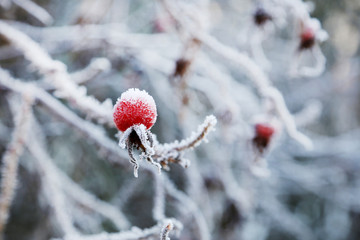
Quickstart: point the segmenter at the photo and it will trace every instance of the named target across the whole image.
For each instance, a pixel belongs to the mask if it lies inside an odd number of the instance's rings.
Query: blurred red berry
[[[165,32],[166,32],[166,27],[161,19],[155,19],[153,23],[153,28],[154,32],[160,33]]]
[[[256,135],[259,136],[266,138],[270,138],[273,134],[274,132],[274,128],[268,125],[262,124],[257,124],[255,125]]]
[[[315,43],[315,35],[314,30],[310,28],[307,28],[301,33],[300,37],[301,41],[300,44],[300,49],[308,49],[312,48]]]
[[[157,116],[157,112],[156,105],[154,100],[146,91],[133,88],[123,93],[116,103],[114,107],[113,117],[116,125],[119,130],[124,132],[130,127],[135,125],[142,124],[149,130],[154,124],[156,120]]]
[[[256,146],[260,153],[264,153],[263,152],[268,146],[273,135],[275,131],[273,127],[269,125],[263,124],[256,124],[255,127],[255,137],[253,138],[253,142],[255,146]]]

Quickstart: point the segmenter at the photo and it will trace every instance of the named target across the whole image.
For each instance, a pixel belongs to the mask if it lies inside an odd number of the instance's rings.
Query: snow
[[[119,97],[116,104],[120,101],[127,101],[131,102],[135,104],[139,102],[143,102],[149,105],[149,108],[156,109],[156,105],[154,100],[152,96],[151,96],[144,90],[140,90],[136,88],[131,88],[121,94],[121,95],[120,99]]]

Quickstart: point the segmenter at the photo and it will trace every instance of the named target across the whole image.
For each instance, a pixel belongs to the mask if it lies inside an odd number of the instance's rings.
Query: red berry
[[[315,34],[313,29],[311,28],[307,28],[301,33],[300,38],[301,40],[300,45],[300,49],[308,49],[312,47],[315,43]]]
[[[113,115],[114,121],[118,129],[123,132],[130,127],[139,124],[143,124],[148,130],[152,127],[156,121],[157,115],[156,105],[154,100],[146,91],[133,88],[123,93],[116,103],[114,107],[114,111]]]
[[[262,124],[256,124],[255,127],[256,132],[256,136],[258,136],[260,137],[269,139],[273,134],[274,132],[274,128],[268,125]]]
[[[266,149],[270,142],[270,140],[275,131],[273,127],[269,125],[263,124],[256,124],[255,127],[255,135],[253,139],[253,142],[254,144],[258,149],[260,153],[263,153],[264,149]]]

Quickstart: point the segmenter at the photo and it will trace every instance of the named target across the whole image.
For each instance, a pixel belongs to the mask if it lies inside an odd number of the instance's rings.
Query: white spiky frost
[[[128,141],[130,134],[134,131],[135,131],[145,149],[145,152],[143,152],[139,155],[140,159],[141,160],[145,160],[149,161],[152,165],[155,165],[158,169],[159,173],[161,173],[161,170],[162,166],[158,163],[154,161],[152,157],[155,153],[152,142],[151,141],[152,137],[151,132],[147,130],[145,126],[143,124],[139,124],[133,126],[129,128],[124,132],[123,133],[119,133],[119,146],[122,148],[128,148],[129,153],[131,158],[130,162],[134,164],[134,175],[137,179],[138,175],[138,172],[139,164],[137,160],[132,154],[132,150],[131,150],[133,146],[129,140]]]
[[[135,125],[133,128],[134,130],[137,134],[141,142],[145,148],[146,150],[146,154],[150,156],[154,154],[155,153],[153,147],[152,148],[151,144],[148,139],[148,135],[146,129],[146,127],[142,124],[138,125]]]
[[[208,116],[207,116],[202,124],[198,126],[198,128],[196,132],[192,132],[190,137],[181,141],[182,142],[178,143],[178,148],[182,148],[182,146],[192,145],[191,144],[192,142],[196,143],[190,148],[194,148],[200,145],[202,141],[207,142],[208,142],[207,138],[206,137],[208,133],[215,130],[215,125],[217,124],[217,120],[215,116],[214,115],[210,115]],[[201,140],[197,141],[197,138],[202,134],[200,133],[204,133],[204,137]]]
[[[123,149],[127,148],[126,147],[126,142],[129,137],[130,134],[133,130],[133,128],[128,128],[126,131],[121,134],[119,131],[119,141],[118,145]]]
[[[116,104],[113,106],[115,107],[119,101],[128,101],[134,103],[135,103],[140,100],[141,101],[148,104],[150,108],[156,109],[156,105],[154,100],[152,96],[148,94],[145,90],[140,90],[137,88],[131,88],[129,89],[121,94],[121,95],[117,100]]]

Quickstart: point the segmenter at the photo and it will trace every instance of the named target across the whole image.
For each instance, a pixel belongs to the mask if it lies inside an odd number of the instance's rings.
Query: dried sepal
[[[256,25],[261,26],[262,26],[267,22],[272,20],[272,16],[263,8],[258,8],[254,13],[253,18]]]
[[[127,148],[129,157],[130,157],[130,161],[134,166],[134,175],[137,179],[138,175],[138,171],[139,165],[137,160],[134,156],[133,153],[133,149],[134,145],[127,144]]]
[[[152,134],[144,125],[140,124],[141,125],[134,125],[128,128],[125,132],[120,135],[119,144],[120,148],[127,148],[130,159],[130,161],[134,166],[134,176],[138,178],[138,172],[139,164],[133,153],[134,148],[141,151],[141,153],[139,156],[140,160],[146,160],[157,167],[160,173],[161,165],[153,160],[152,156],[155,152],[153,147],[153,138]]]

